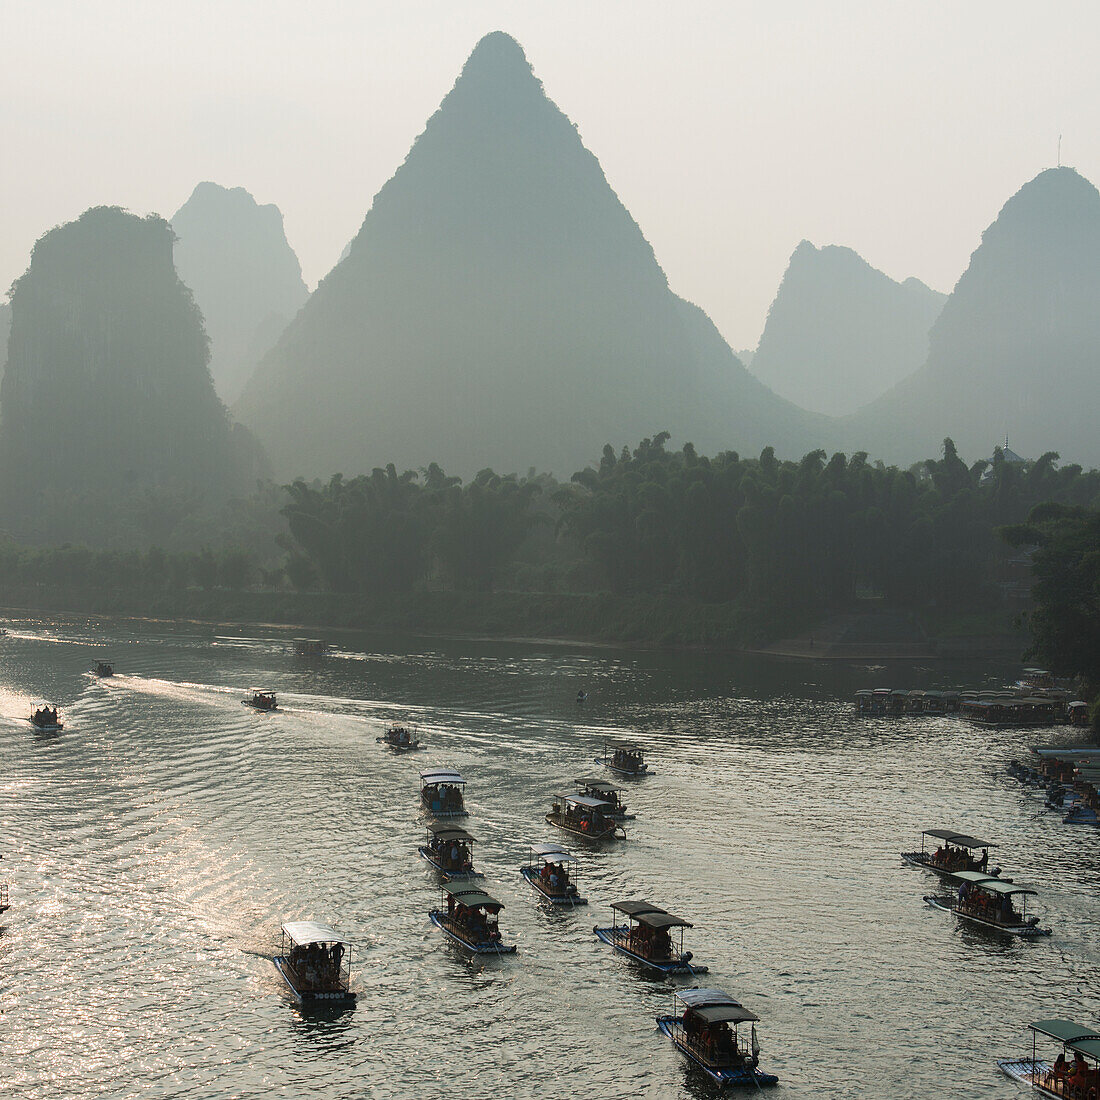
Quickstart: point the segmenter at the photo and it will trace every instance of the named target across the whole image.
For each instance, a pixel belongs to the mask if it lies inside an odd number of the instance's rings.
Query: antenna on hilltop
[[[1060,152],[1061,148],[1062,136],[1060,133],[1058,136],[1058,144],[1057,165],[1060,169],[1061,165],[1061,156]]]

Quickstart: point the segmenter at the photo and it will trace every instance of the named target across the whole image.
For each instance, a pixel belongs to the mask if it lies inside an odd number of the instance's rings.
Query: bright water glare
[[[994,1062],[1030,1050],[1026,1021],[1059,1015],[1100,1024],[1100,830],[1066,827],[1004,769],[1034,741],[1073,740],[1072,732],[978,730],[955,718],[857,719],[849,703],[855,687],[1001,683],[1012,666],[935,667],[770,663],[723,655],[640,653],[572,646],[345,635],[327,658],[295,658],[288,636],[272,630],[61,620],[15,621],[0,643],[0,878],[10,882],[11,909],[0,917],[0,1080],[17,1097],[532,1097],[706,1097],[714,1094],[657,1032],[653,1018],[670,1009],[674,984],[639,971],[591,935],[612,900],[646,897],[695,923],[686,941],[712,984],[740,998],[761,1017],[762,1069],[780,1075],[775,1097],[1022,1097]],[[517,955],[472,960],[427,921],[440,892],[436,875],[415,853],[423,834],[416,772],[430,764],[456,765],[468,778],[468,826],[488,889],[505,903],[500,926]],[[1054,936],[1031,944],[967,929],[920,901],[938,882],[898,858],[935,825],[991,836],[1005,873],[1040,889],[1039,910]],[[591,773],[604,735],[633,736],[646,748],[655,774],[627,785],[628,839],[598,849],[570,842],[542,819],[555,793]],[[351,940],[356,1008],[313,1017],[293,1004],[270,961],[284,919],[331,921]],[[579,885],[592,904],[566,913],[548,909],[517,874],[530,843],[561,838],[580,856]],[[394,719],[417,726],[428,750],[395,757],[375,739]],[[54,737],[35,733],[25,718],[40,698],[59,703],[66,728]],[[252,686],[277,691],[281,710],[260,715],[240,704]],[[116,676],[98,681],[89,673],[98,656],[113,660]]]

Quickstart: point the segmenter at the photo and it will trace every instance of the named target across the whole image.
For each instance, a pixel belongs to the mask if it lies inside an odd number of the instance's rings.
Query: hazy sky
[[[800,239],[848,245],[895,278],[915,275],[939,290],[950,290],[988,223],[1018,186],[1054,162],[1060,132],[1063,162],[1100,182],[1100,4],[1079,2],[795,2],[563,0],[554,1],[364,0],[181,0],[172,4],[133,0],[0,0],[0,284],[19,276],[40,233],[98,203],[171,216],[201,179],[244,188],[283,209],[288,235],[311,286],[328,271],[483,34],[500,28],[520,40],[550,96],[570,117],[649,239],[675,290],[705,308],[735,348],[754,345],[789,255]]]

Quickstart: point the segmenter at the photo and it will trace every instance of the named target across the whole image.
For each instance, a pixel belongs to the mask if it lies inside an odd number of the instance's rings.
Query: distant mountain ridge
[[[988,455],[994,445],[1010,434],[1013,449],[1032,459],[1056,450],[1066,462],[1100,465],[1100,433],[1096,430],[1095,411],[1100,403],[1100,195],[1091,183],[1068,166],[1044,171],[1010,198],[988,229],[931,331],[928,360],[919,370],[842,424],[848,444],[894,461],[909,461],[934,453],[943,436],[952,436],[961,453],[974,457]]]
[[[192,292],[203,315],[211,346],[211,373],[220,396],[230,404],[237,399],[259,360],[273,345],[308,296],[298,260],[285,235],[282,214],[274,204],[259,205],[243,187],[226,188],[211,182],[201,182],[170,221],[177,238],[174,254],[177,272]]]
[[[928,355],[929,331],[947,298],[913,277],[899,283],[875,269],[850,248],[830,245],[819,249],[804,239],[793,252],[749,369],[778,394],[807,409],[833,416],[847,415],[880,395],[923,364]]]
[[[819,421],[777,397],[748,374],[704,315],[672,294],[652,249],[569,121],[545,95],[517,42],[497,32],[483,39],[396,173],[379,192],[347,254],[325,278],[257,370],[237,405],[238,414],[264,441],[281,476],[353,474],[393,461],[399,468],[437,461],[450,471],[469,475],[488,465],[504,472],[535,466],[566,476],[598,456],[605,442],[620,445],[664,429],[703,448],[798,449],[815,436]]]

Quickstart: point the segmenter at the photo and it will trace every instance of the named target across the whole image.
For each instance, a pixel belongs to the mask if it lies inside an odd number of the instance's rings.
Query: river
[[[1072,732],[975,729],[957,718],[857,719],[849,702],[855,687],[999,684],[1014,667],[867,667],[558,645],[341,635],[331,656],[300,660],[282,631],[56,618],[12,621],[0,650],[0,877],[10,883],[11,909],[0,917],[0,1081],[17,1097],[490,1097],[682,1098],[714,1095],[655,1029],[654,1017],[671,1009],[673,983],[642,974],[591,934],[612,900],[644,896],[695,923],[685,942],[711,971],[703,981],[735,995],[760,1016],[761,1067],[780,1076],[776,1097],[1017,1097],[1024,1093],[997,1072],[996,1060],[1030,1049],[1025,1022],[1058,1015],[1100,1024],[1100,830],[1066,827],[1004,771],[1033,741],[1072,740]],[[517,955],[471,960],[426,919],[439,896],[437,877],[415,854],[423,835],[416,772],[433,763],[463,770],[476,860],[504,908],[500,926]],[[999,840],[995,863],[1040,891],[1039,910],[1054,936],[1029,944],[967,929],[920,900],[938,881],[898,859],[931,826],[953,827]],[[645,747],[655,774],[628,784],[628,840],[595,850],[570,842],[542,820],[553,796],[594,765],[604,735],[630,735]],[[281,921],[303,917],[334,923],[351,940],[355,1009],[326,1019],[303,1014],[286,994],[271,962]],[[590,906],[550,913],[516,872],[532,841],[562,840],[580,856],[579,884]],[[374,739],[395,718],[418,726],[428,751],[395,757]],[[37,697],[59,703],[66,729],[55,737],[36,733],[25,719]],[[250,686],[276,690],[281,710],[261,715],[240,704]],[[105,654],[117,675],[97,681],[89,670]]]

